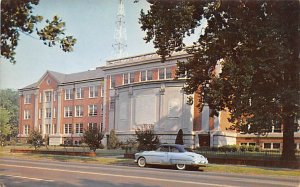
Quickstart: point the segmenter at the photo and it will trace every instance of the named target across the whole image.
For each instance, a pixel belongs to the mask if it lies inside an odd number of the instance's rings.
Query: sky
[[[45,46],[42,41],[23,34],[20,35],[20,39],[16,51],[16,64],[12,64],[4,59],[0,58],[0,89],[6,89],[8,88],[16,90],[36,82],[42,77],[47,70],[54,71],[67,74],[85,71],[101,66],[105,65],[107,60],[115,59],[116,57],[112,46],[115,42],[116,18],[119,0],[40,0],[39,5],[34,7],[34,14],[42,15],[45,21],[47,19],[51,20],[53,16],[58,15],[62,20],[66,22],[66,34],[74,36],[77,40],[74,51],[69,53],[63,52],[58,46],[52,47]],[[145,10],[149,10],[149,5],[146,0],[141,0],[137,3],[134,3],[134,0],[124,0],[125,8],[125,22],[127,42],[126,56],[132,56],[146,53],[155,52],[152,43],[146,43],[143,39],[145,32],[141,30],[138,21],[141,9]]]

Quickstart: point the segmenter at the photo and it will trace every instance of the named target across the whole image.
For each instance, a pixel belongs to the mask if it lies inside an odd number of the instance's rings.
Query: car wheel
[[[186,169],[186,165],[184,164],[176,164],[176,168],[179,170],[185,170]]]
[[[141,167],[145,167],[146,165],[146,159],[144,157],[140,157],[138,160],[138,166]]]

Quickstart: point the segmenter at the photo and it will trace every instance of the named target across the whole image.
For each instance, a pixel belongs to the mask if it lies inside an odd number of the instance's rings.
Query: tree
[[[83,137],[82,141],[87,144],[92,151],[96,152],[96,149],[103,149],[104,147],[101,142],[102,138],[103,140],[104,135],[100,132],[98,128],[94,128],[93,130],[92,128],[87,130],[83,133]]]
[[[116,149],[118,146],[119,142],[118,138],[115,133],[115,131],[113,128],[110,132],[108,140],[108,143],[107,148],[110,149]]]
[[[44,28],[37,28],[37,24],[42,22],[43,18],[42,16],[33,14],[33,7],[39,4],[39,0],[24,0],[20,1],[10,0],[2,0],[1,3],[1,56],[7,59],[12,63],[16,63],[15,56],[15,50],[18,44],[20,33],[23,33],[30,36],[34,38],[31,34],[35,31],[39,39],[43,41],[45,45],[51,47],[59,44],[63,51],[68,52],[72,51],[75,44],[77,40],[71,36],[65,36],[65,23],[58,16],[54,16],[52,21],[47,19],[46,23]]]
[[[195,28],[202,25],[204,30],[192,47],[185,48],[186,52],[192,55],[186,62],[179,62],[177,75],[186,74],[186,83],[185,92],[189,94],[195,93],[199,94],[200,111],[206,102],[212,111],[212,115],[218,115],[219,111],[227,109],[231,114],[229,121],[233,123],[231,129],[244,133],[254,133],[263,135],[269,132],[274,124],[279,123],[283,125],[283,143],[282,160],[295,160],[294,139],[294,130],[299,126],[296,122],[299,117],[299,56],[300,41],[299,36],[299,2],[294,0],[286,1],[270,1],[266,0],[256,1],[243,0],[239,1],[214,0],[202,1],[185,1],[181,0],[173,1],[156,0],[158,1],[148,1],[152,4],[147,14],[142,11],[140,20],[142,30],[147,31],[146,42],[153,40],[154,45],[163,60],[174,51],[180,51],[185,47],[184,38],[194,32]],[[221,72],[216,72],[216,66],[221,66]]]
[[[36,150],[43,145],[44,140],[41,133],[40,132],[36,130],[32,130],[29,134],[29,136],[27,140],[27,143],[31,144],[35,149]]]
[[[9,132],[8,137],[16,137],[18,133],[18,109],[19,111],[18,102],[18,92],[10,89],[5,89],[7,90],[0,90],[0,108],[4,109],[8,112],[9,120],[7,123],[10,129],[10,134]]]
[[[183,132],[181,128],[178,132],[178,133],[176,137],[175,144],[178,144],[183,145],[184,144],[183,139]]]
[[[9,117],[9,112],[7,110],[0,107],[0,146],[3,146],[6,141],[7,137],[7,136],[11,134],[11,130],[8,124],[10,116]]]
[[[136,137],[137,135],[138,149],[137,147],[138,151],[144,150],[143,151],[155,150],[158,146],[160,142],[158,137],[155,133],[154,130],[153,125],[145,124],[140,127],[138,127],[135,131]]]

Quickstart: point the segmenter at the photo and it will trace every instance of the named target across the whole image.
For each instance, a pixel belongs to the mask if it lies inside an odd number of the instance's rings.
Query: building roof
[[[49,70],[44,74],[38,82],[31,84],[25,87],[20,89],[21,90],[29,90],[37,88],[39,84],[47,74],[49,74],[57,81],[59,85],[71,83],[76,82],[87,81],[91,80],[104,78],[104,72],[99,68],[98,68],[94,70],[89,70],[87,71],[69,74],[65,74],[53,71],[49,71]]]

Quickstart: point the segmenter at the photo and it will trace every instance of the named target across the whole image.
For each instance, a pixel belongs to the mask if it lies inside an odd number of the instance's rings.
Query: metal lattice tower
[[[125,53],[125,50],[127,46],[126,41],[127,40],[126,36],[125,19],[124,2],[123,0],[119,0],[119,4],[116,22],[115,38],[115,42],[113,45],[113,47],[115,51],[116,57],[119,58],[124,57]]]

